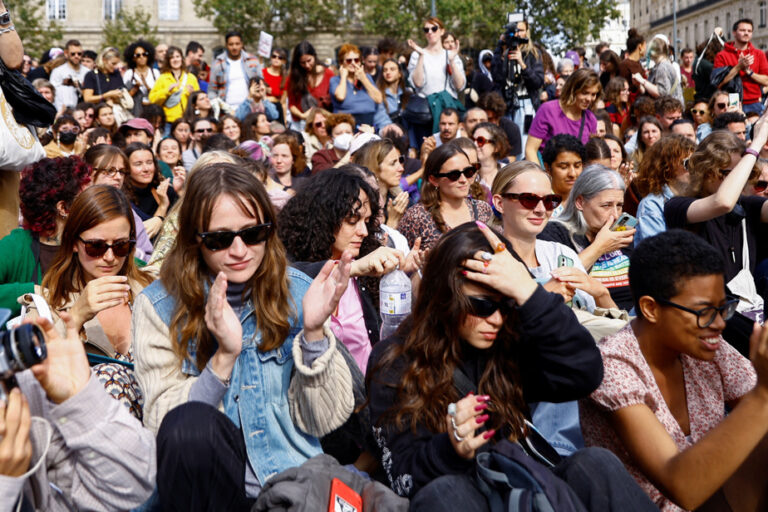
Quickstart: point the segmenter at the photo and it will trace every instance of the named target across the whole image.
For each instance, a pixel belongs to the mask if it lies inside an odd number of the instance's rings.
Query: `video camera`
[[[530,41],[526,38],[521,38],[516,36],[518,23],[525,20],[524,13],[507,13],[507,24],[504,28],[504,32],[502,35],[502,44],[507,47],[508,51],[514,51],[521,45],[525,45]]]
[[[0,330],[0,399],[7,403],[8,395],[12,389],[18,385],[16,380],[15,374],[42,362],[47,356],[44,334],[40,328],[33,324],[23,324],[9,330]],[[4,327],[10,314],[10,309],[0,309],[0,326]]]

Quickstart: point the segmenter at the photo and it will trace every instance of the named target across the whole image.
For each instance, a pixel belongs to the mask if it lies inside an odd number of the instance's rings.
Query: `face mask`
[[[333,146],[337,149],[344,151],[348,151],[350,147],[352,139],[353,139],[353,135],[349,133],[344,133],[337,136],[333,138]]]
[[[77,134],[73,132],[59,132],[59,142],[65,145],[69,145],[74,144],[77,138]]]

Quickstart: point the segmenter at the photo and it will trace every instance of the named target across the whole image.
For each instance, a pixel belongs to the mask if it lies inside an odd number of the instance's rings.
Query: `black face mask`
[[[77,133],[64,131],[59,133],[59,142],[65,145],[69,145],[74,144],[76,140],[78,135]]]

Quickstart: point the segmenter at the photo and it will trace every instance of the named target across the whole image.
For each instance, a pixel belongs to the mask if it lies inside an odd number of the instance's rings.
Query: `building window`
[[[766,25],[767,19],[766,21],[767,16],[766,9],[766,1],[764,0],[759,3],[759,27],[765,27]]]
[[[47,0],[47,15],[49,20],[66,20],[66,0]]]
[[[158,19],[166,21],[174,21],[179,20],[179,0],[158,0]]]
[[[122,0],[104,0],[103,7],[104,5],[104,20],[115,20],[122,8]]]
[[[726,23],[725,32],[727,33],[731,31],[731,14],[732,13],[728,12],[726,14]],[[728,39],[727,36],[726,39]]]

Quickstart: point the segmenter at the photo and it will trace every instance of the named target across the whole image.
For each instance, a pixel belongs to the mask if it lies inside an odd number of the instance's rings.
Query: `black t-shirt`
[[[665,204],[664,213],[667,229],[678,228],[686,229],[699,235],[712,245],[723,258],[725,266],[725,279],[726,283],[733,279],[742,268],[743,237],[742,233],[741,220],[746,214],[747,230],[747,238],[749,253],[750,269],[753,273],[757,262],[757,241],[756,234],[762,230],[761,213],[762,206],[767,198],[754,196],[741,196],[736,207],[732,212],[704,222],[694,224],[687,221],[687,212],[689,207],[698,198],[677,196],[671,199]],[[737,214],[740,204],[742,215]]]
[[[105,74],[100,71],[96,70],[87,73],[83,81],[83,89],[89,89],[93,90],[94,94],[99,95],[109,91],[123,88],[124,84],[118,69],[109,74]]]
[[[520,130],[516,123],[510,119],[503,116],[500,121],[500,126],[506,134],[511,148],[509,155],[514,156],[520,155],[523,151]]]
[[[601,256],[588,271],[590,276],[601,282],[608,290],[613,300],[619,308],[628,311],[634,306],[634,302],[629,285],[629,260],[632,250],[632,246],[619,250],[610,252]],[[578,253],[590,244],[589,240],[583,235],[575,235],[572,239],[566,226],[559,222],[553,221],[548,223],[544,230],[538,235],[539,239],[560,243],[569,247]]]

